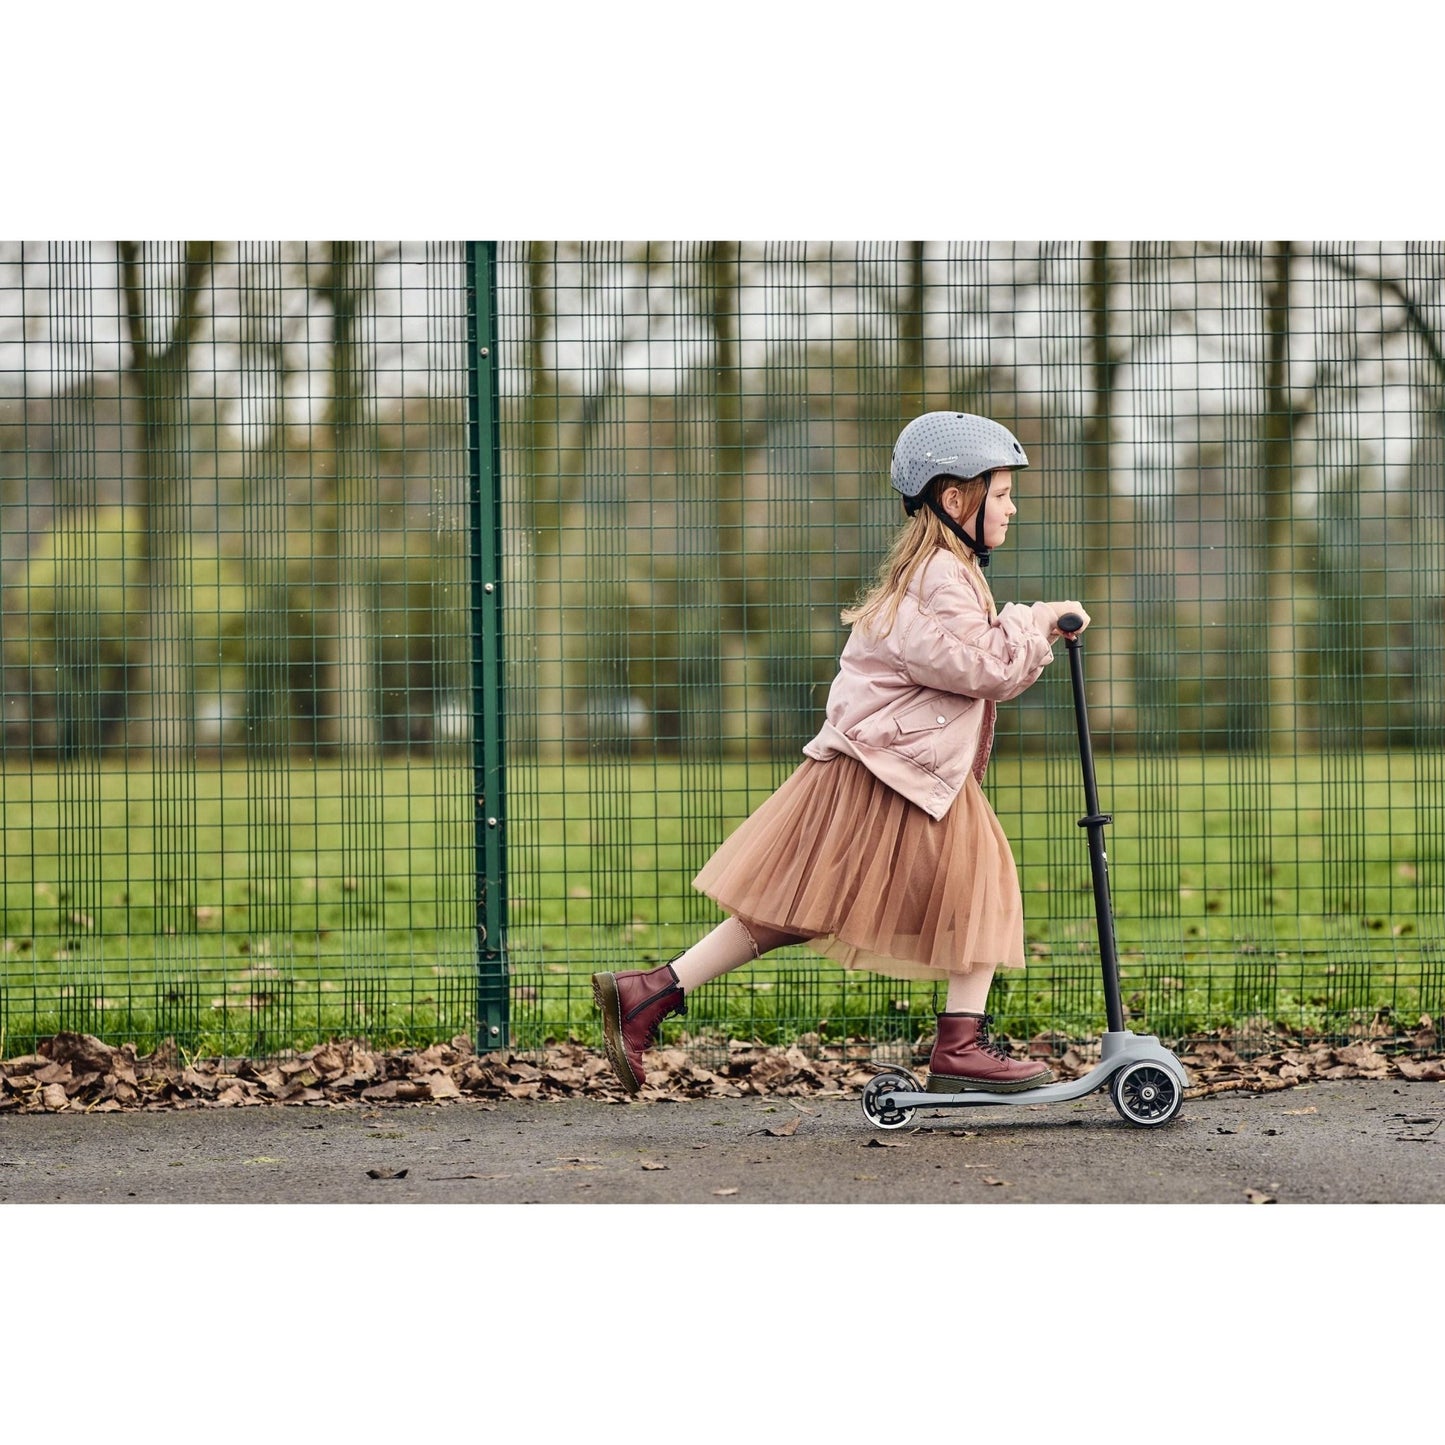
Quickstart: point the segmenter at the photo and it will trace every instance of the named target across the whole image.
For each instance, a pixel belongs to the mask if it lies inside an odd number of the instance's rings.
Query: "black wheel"
[[[1159,1064],[1146,1061],[1125,1066],[1113,1075],[1110,1086],[1111,1096],[1117,1111],[1129,1122],[1144,1128],[1165,1124],[1176,1115],[1183,1102],[1183,1091],[1175,1075]]]
[[[876,1075],[865,1087],[862,1096],[863,1112],[870,1123],[878,1128],[895,1129],[907,1125],[913,1118],[915,1111],[914,1107],[900,1108],[882,1106],[879,1101],[885,1095],[897,1092],[917,1092],[919,1085],[908,1073],[898,1070],[890,1070]]]

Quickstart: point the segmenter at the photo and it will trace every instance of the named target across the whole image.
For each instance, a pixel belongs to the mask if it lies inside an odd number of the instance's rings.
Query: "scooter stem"
[[[1082,659],[1082,640],[1074,629],[1082,627],[1083,619],[1066,613],[1056,623],[1064,637],[1068,651],[1087,812],[1078,822],[1087,831],[1108,1025],[1110,1032],[1119,1033],[1125,1030],[1118,972],[1118,962],[1108,879],[1107,857],[1103,834],[1104,827],[1113,817],[1100,811],[1086,703]]]

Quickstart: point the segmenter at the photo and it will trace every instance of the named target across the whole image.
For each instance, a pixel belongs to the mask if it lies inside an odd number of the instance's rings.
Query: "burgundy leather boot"
[[[1044,1085],[1053,1079],[1053,1072],[1043,1063],[1012,1060],[1004,1046],[989,1036],[990,1015],[960,1012],[937,1015],[937,1034],[930,1060],[930,1070],[926,1085],[926,1092],[949,1093],[975,1090],[998,1093],[1010,1093]]]
[[[602,1016],[607,1055],[620,1081],[629,1093],[636,1093],[644,1083],[643,1052],[655,1040],[661,1020],[670,1014],[686,1014],[685,995],[669,962],[649,971],[593,974],[592,979],[594,998]]]

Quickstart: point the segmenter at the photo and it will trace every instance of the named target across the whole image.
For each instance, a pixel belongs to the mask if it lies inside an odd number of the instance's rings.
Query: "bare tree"
[[[1290,319],[1289,285],[1293,244],[1286,241],[1266,245],[1265,306],[1266,346],[1265,414],[1263,418],[1264,453],[1265,545],[1263,561],[1267,592],[1270,730],[1283,738],[1292,738],[1296,732],[1295,527],[1293,448],[1294,433],[1300,419],[1292,406],[1288,384]]]
[[[589,663],[589,632],[587,610],[587,528],[580,524],[585,475],[621,359],[622,338],[615,338],[610,356],[604,357],[600,376],[586,379],[576,391],[564,392],[557,382],[557,368],[544,365],[547,340],[556,340],[556,322],[547,298],[556,288],[557,246],[533,241],[528,250],[528,293],[531,322],[529,349],[529,388],[524,405],[520,438],[535,571],[535,637],[537,652],[537,744],[541,757],[559,757],[565,743],[577,740],[569,723],[585,711],[576,699],[585,693]]]
[[[745,455],[741,398],[741,373],[738,354],[739,250],[737,243],[716,241],[710,244],[707,263],[713,339],[713,394],[715,407],[718,537],[725,628],[740,633],[746,631],[746,582],[744,570],[744,485]]]
[[[146,306],[152,288],[146,284],[140,245],[132,240],[118,243],[130,355],[122,380],[122,396],[129,392],[138,400],[141,434],[135,483],[141,520],[140,541],[146,618],[142,661],[127,690],[128,741],[134,746],[187,749],[193,740],[193,714],[186,619],[190,612],[179,564],[189,538],[187,408],[189,397],[190,349],[201,323],[200,295],[214,252],[214,243],[191,241],[184,245],[176,311],[168,331],[159,306]]]
[[[368,244],[334,240],[309,267],[311,288],[328,305],[332,319],[330,358],[331,400],[320,449],[314,447],[317,557],[333,600],[329,615],[331,656],[321,669],[317,738],[348,755],[371,750],[379,740],[379,693],[372,621],[376,612],[378,581],[374,549],[380,518],[375,427],[366,396],[368,368],[363,330],[367,309],[374,297],[375,255]]]
[[[1134,650],[1133,609],[1128,599],[1128,580],[1117,565],[1116,539],[1133,534],[1128,517],[1117,514],[1127,506],[1112,488],[1114,389],[1122,360],[1111,323],[1110,258],[1108,241],[1089,242],[1083,301],[1088,315],[1091,380],[1083,425],[1081,453],[1084,520],[1083,575],[1097,602],[1104,603],[1096,622],[1095,650],[1109,655],[1108,668],[1098,670],[1095,685],[1100,694],[1098,717],[1102,729],[1117,727],[1131,714],[1134,703],[1132,665]]]
[[[289,744],[291,707],[287,552],[288,523],[287,488],[292,449],[292,430],[286,410],[292,374],[278,294],[283,292],[287,258],[279,243],[241,248],[240,374],[242,390],[242,518],[245,543],[243,570],[246,605],[244,661],[245,729],[247,749],[265,755]]]

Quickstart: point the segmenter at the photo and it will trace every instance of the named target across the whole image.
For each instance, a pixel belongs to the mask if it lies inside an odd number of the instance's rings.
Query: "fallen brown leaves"
[[[1189,1071],[1191,1086],[1185,1097],[1198,1098],[1234,1090],[1269,1092],[1309,1081],[1354,1078],[1401,1078],[1414,1081],[1445,1081],[1445,1057],[1439,1053],[1439,1041],[1431,1018],[1424,1016],[1406,1048],[1386,1053],[1375,1040],[1338,1045],[1316,1040],[1278,1039],[1274,1047],[1244,1058],[1227,1038],[1197,1041],[1180,1048],[1176,1054]],[[1067,1047],[1060,1058],[1049,1059],[1059,1079],[1072,1079],[1088,1071],[1099,1059],[1099,1045],[1095,1043]],[[1030,1056],[1049,1056],[1052,1046],[1051,1036],[1042,1034],[1028,1043]]]
[[[580,1096],[619,1104],[627,1100],[603,1053],[570,1041],[527,1054],[499,1051],[477,1055],[466,1035],[419,1050],[377,1051],[357,1040],[334,1040],[293,1057],[264,1061],[184,1058],[170,1043],[143,1057],[129,1043],[116,1049],[87,1034],[60,1033],[40,1041],[35,1054],[0,1062],[0,1112],[107,1112],[138,1108],[209,1108],[277,1104],[328,1106],[431,1103],[457,1099],[549,1099]],[[923,1069],[928,1048],[894,1044],[869,1050],[862,1044],[826,1045],[812,1037],[786,1048],[731,1041],[714,1049],[710,1068],[681,1047],[650,1051],[642,1100],[759,1096],[854,1097],[886,1058]],[[1412,1052],[1385,1053],[1372,1041],[1339,1046],[1284,1040],[1276,1050],[1245,1059],[1224,1039],[1195,1043],[1179,1054],[1191,1074],[1190,1099],[1233,1090],[1272,1091],[1310,1080],[1365,1077],[1445,1081],[1445,1057],[1439,1056],[1434,1028],[1423,1018]],[[1060,1080],[1078,1077],[1098,1062],[1098,1044],[1073,1044],[1050,1062]],[[1042,1035],[1027,1044],[1030,1055],[1050,1055],[1051,1041]],[[790,1121],[764,1131],[782,1137],[797,1125]]]
[[[376,1051],[357,1040],[335,1040],[295,1056],[275,1060],[185,1059],[170,1044],[145,1057],[129,1044],[114,1048],[88,1034],[60,1033],[41,1041],[35,1054],[0,1062],[0,1112],[111,1112],[129,1108],[209,1108],[272,1104],[328,1105],[429,1103],[464,1097],[534,1099],[586,1096],[619,1103],[627,1100],[603,1053],[569,1041],[529,1055],[505,1051],[477,1055],[466,1035],[420,1050]],[[796,1046],[780,1049],[732,1042],[718,1068],[703,1067],[680,1048],[649,1053],[644,1099],[762,1095],[848,1095],[858,1092],[874,1071],[857,1059],[811,1059]]]
[[[1242,1060],[1227,1042],[1197,1043],[1179,1056],[1190,1072],[1192,1086],[1186,1097],[1201,1097],[1237,1089],[1267,1092],[1314,1080],[1336,1080],[1350,1078],[1401,1078],[1413,1081],[1445,1081],[1445,1057],[1413,1057],[1409,1052],[1385,1053],[1371,1041],[1339,1046],[1318,1042],[1285,1046]],[[1433,1050],[1437,1044],[1433,1030],[1429,1028],[1427,1048]],[[1417,1045],[1424,1042],[1417,1034]]]

